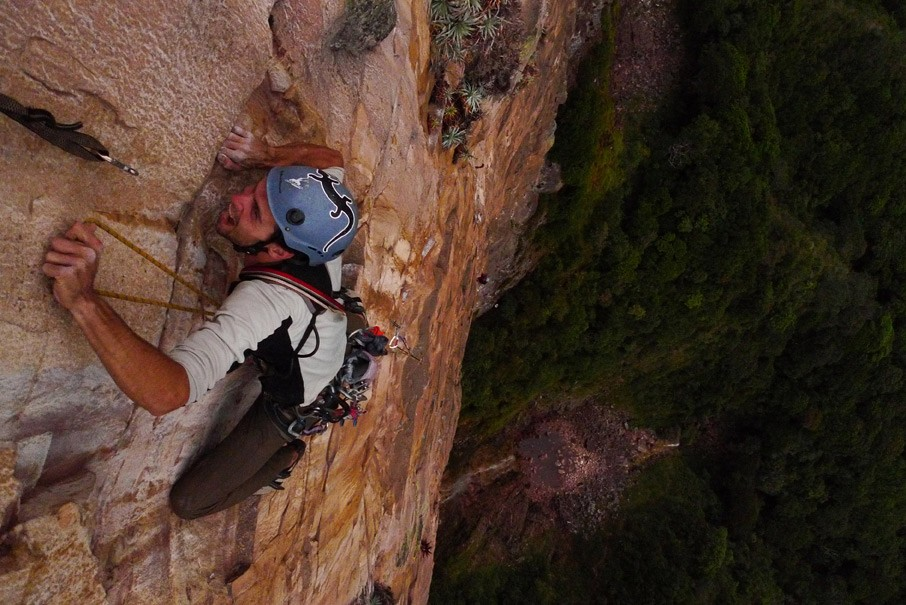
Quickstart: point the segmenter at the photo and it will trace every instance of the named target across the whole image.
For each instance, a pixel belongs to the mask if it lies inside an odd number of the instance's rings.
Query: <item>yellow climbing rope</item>
[[[203,300],[207,300],[215,306],[219,306],[219,302],[180,276],[174,271],[170,269],[99,218],[89,218],[84,221],[95,225],[119,241],[127,247],[200,297],[200,307],[196,308],[180,305],[166,301],[157,300],[98,289],[97,293],[102,296],[136,303],[145,304],[194,313],[204,316],[212,316],[214,311],[205,309]]]
[[[96,289],[96,293],[107,298],[112,298],[140,304],[144,304],[193,313],[201,315],[205,317],[213,317],[214,311],[205,309],[204,307],[189,307],[165,301],[156,300],[100,289]]]

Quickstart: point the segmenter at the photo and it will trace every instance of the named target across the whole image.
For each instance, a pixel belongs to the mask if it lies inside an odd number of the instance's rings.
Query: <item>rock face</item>
[[[397,26],[371,50],[358,56],[329,48],[332,37],[342,26],[343,2],[332,0],[106,3],[13,0],[0,11],[0,90],[24,104],[52,111],[60,122],[84,121],[84,129],[141,172],[134,178],[103,163],[87,163],[49,145],[11,120],[0,118],[0,200],[7,218],[0,226],[2,253],[0,412],[0,511],[8,548],[0,558],[0,600],[4,603],[349,603],[378,582],[389,587],[400,602],[427,602],[433,560],[420,551],[421,541],[433,542],[437,530],[439,483],[450,451],[459,407],[459,368],[473,310],[494,299],[534,205],[534,185],[552,139],[553,121],[566,77],[568,43],[577,25],[573,2],[535,1],[528,10],[526,55],[543,75],[501,100],[490,103],[472,148],[475,159],[455,165],[426,132],[431,82],[427,3],[396,1]],[[95,216],[211,294],[221,297],[239,260],[210,229],[227,193],[260,177],[261,172],[228,173],[213,163],[219,143],[236,121],[276,144],[306,140],[338,148],[347,160],[347,184],[359,200],[364,226],[346,257],[348,278],[368,302],[370,320],[404,336],[418,359],[396,354],[384,361],[369,411],[359,422],[314,438],[285,490],[198,521],[182,522],[168,511],[167,495],[174,479],[200,451],[223,436],[254,398],[257,384],[249,367],[231,374],[200,402],[158,419],[134,407],[115,387],[68,316],[56,306],[40,269],[48,237],[78,219]],[[197,307],[197,296],[103,232],[106,246],[98,286],[106,289]],[[168,350],[198,322],[191,313],[116,301],[114,306],[140,335]],[[489,285],[475,283],[480,273],[489,273]]]

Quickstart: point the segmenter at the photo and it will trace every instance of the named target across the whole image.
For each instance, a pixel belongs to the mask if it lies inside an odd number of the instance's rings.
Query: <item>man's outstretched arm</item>
[[[269,145],[246,130],[235,125],[218,152],[217,159],[226,169],[237,170],[245,168],[260,168],[280,166],[300,165],[319,168],[343,167],[343,157],[338,151],[324,146],[302,143],[274,147]]]
[[[52,238],[42,269],[44,274],[54,279],[53,290],[55,299],[69,311],[116,384],[134,402],[157,417],[185,405],[189,395],[188,377],[183,367],[136,334],[93,288],[103,243],[94,234],[95,226],[76,223],[63,236]]]

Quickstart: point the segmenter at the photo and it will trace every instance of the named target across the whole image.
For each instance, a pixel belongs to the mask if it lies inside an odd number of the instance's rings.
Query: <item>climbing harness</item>
[[[289,334],[292,318],[287,318],[278,329],[246,354],[255,361],[262,373],[260,378],[268,415],[287,441],[324,432],[330,424],[352,421],[356,425],[377,370],[376,358],[387,354],[389,340],[377,326],[369,327],[365,309],[360,298],[345,288],[333,291],[329,273],[324,265],[313,265],[291,259],[277,265],[261,265],[248,267],[239,274],[239,281],[258,280],[284,287],[303,297],[313,314],[297,345],[293,347]],[[344,313],[347,318],[347,345],[343,363],[329,384],[324,387],[312,403],[304,405],[305,390],[298,359],[314,355],[321,342],[316,341],[314,348],[307,353],[301,354],[302,347],[312,335],[319,338],[315,324],[318,316],[326,312]]]
[[[338,423],[342,426],[349,419],[355,427],[361,414],[367,413],[363,404],[368,398],[373,381],[376,376],[378,367],[377,357],[385,355],[388,350],[388,340],[379,327],[357,330],[347,337],[347,349],[342,366],[334,378],[319,394],[311,404],[278,410],[278,426],[285,435],[293,439],[323,433],[330,424]]]
[[[92,136],[78,131],[83,125],[80,121],[69,124],[58,123],[52,113],[43,109],[27,107],[7,95],[0,94],[0,111],[54,145],[80,158],[92,161],[104,161],[133,176],[138,176],[138,172],[132,167],[111,157],[108,149]]]
[[[208,295],[149,254],[116,230],[98,218],[89,218],[83,222],[94,224],[173,279],[187,288],[198,296],[200,300],[200,307],[196,308],[180,305],[174,303],[114,292],[100,289],[96,290],[99,295],[109,298],[113,298],[125,301],[156,306],[198,314],[206,317],[213,315],[215,311],[204,309],[204,299],[218,307],[220,302]]]

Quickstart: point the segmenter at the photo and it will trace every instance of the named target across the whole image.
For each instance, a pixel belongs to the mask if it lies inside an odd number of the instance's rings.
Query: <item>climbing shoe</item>
[[[291,475],[292,471],[304,453],[306,447],[304,442],[300,440],[295,440],[286,445],[295,451],[295,456],[292,463],[278,474],[276,478],[266,485],[256,491],[254,495],[262,495],[276,491],[282,491],[285,489],[282,484]]]

